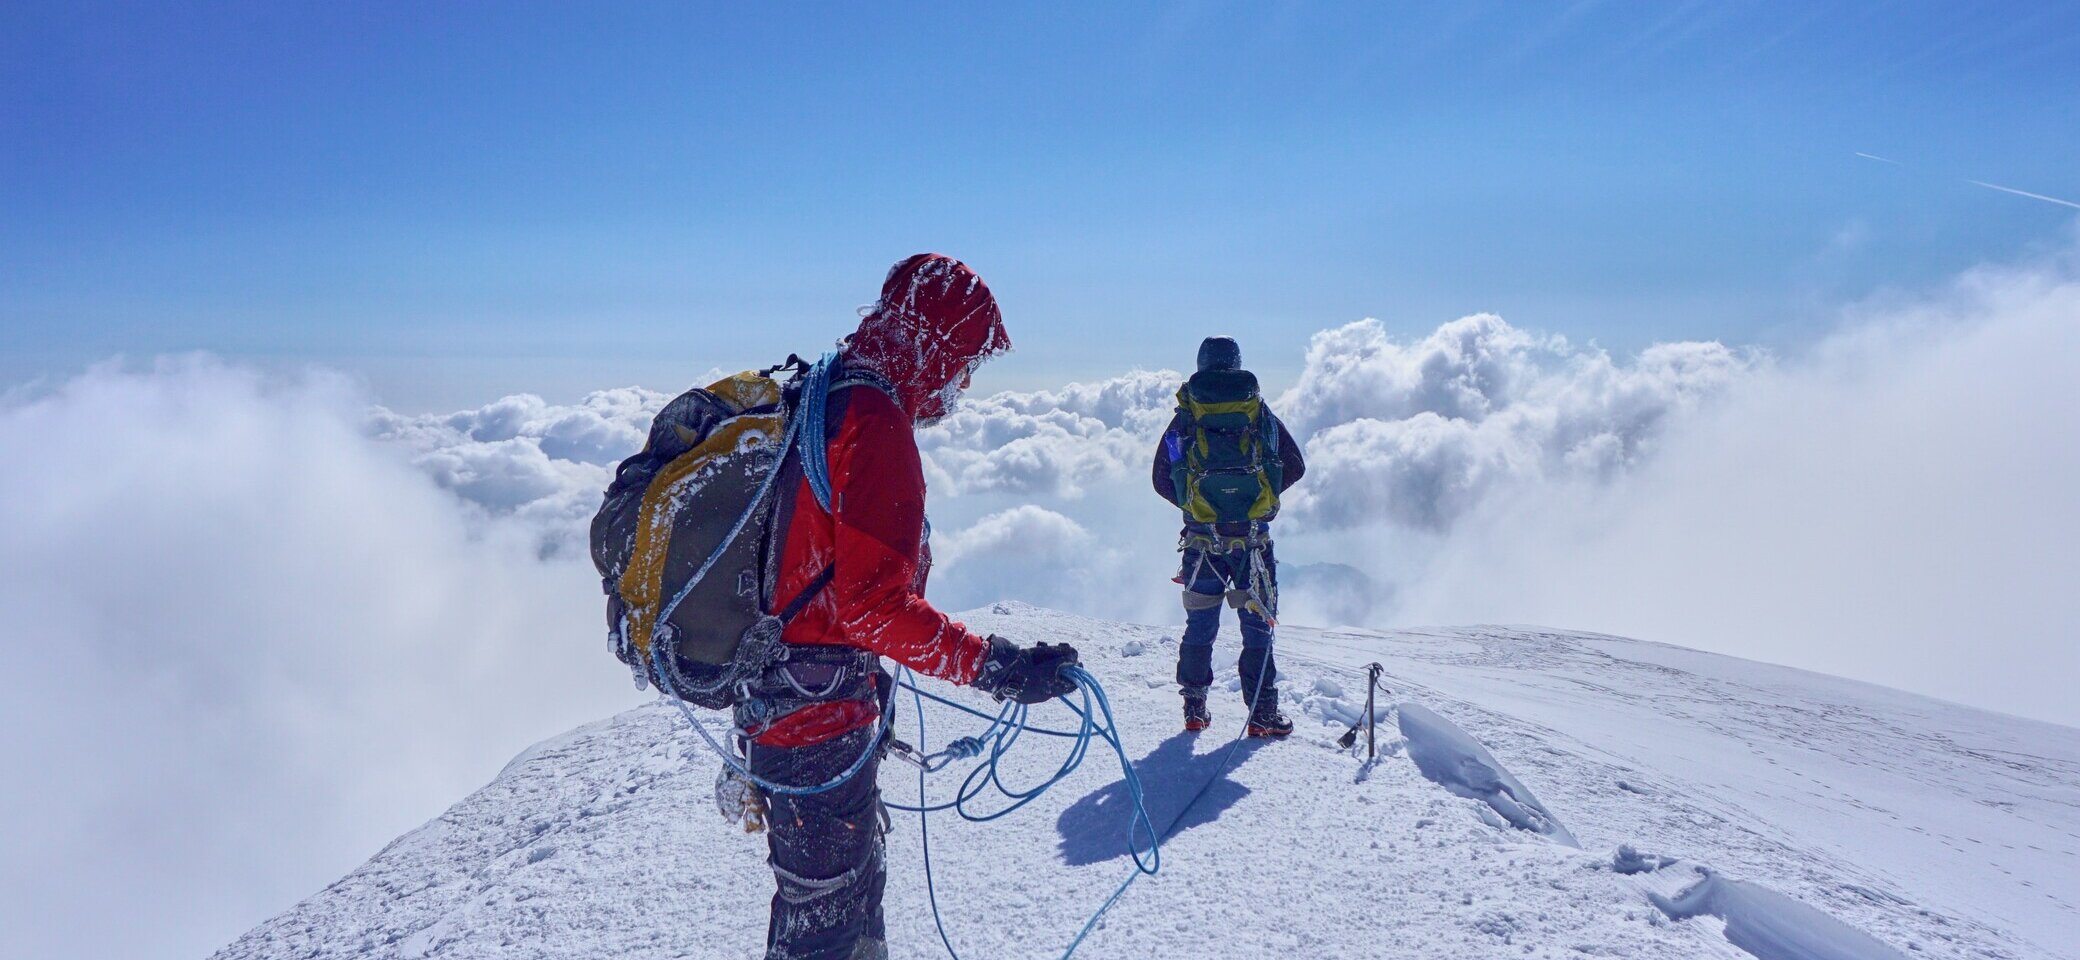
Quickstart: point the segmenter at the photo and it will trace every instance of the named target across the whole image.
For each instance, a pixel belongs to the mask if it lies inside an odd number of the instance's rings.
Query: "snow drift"
[[[1513,827],[1544,835],[1568,846],[1580,846],[1571,833],[1547,809],[1476,740],[1432,710],[1412,702],[1399,707],[1399,729],[1406,739],[1408,755],[1423,775],[1457,795],[1482,802]]]

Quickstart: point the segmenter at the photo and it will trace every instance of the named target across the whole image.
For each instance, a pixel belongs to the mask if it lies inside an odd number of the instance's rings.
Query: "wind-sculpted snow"
[[[1873,688],[1720,658],[1670,661],[1666,649],[1612,638],[1490,629],[1408,632],[1281,629],[1281,689],[1288,703],[1307,704],[1295,737],[1222,756],[1241,717],[1239,696],[1215,698],[1213,732],[1178,734],[1174,630],[1100,621],[1006,603],[962,616],[979,629],[1022,639],[1074,642],[1108,689],[1154,813],[1171,825],[1160,874],[1133,887],[1078,953],[1079,958],[1460,957],[1892,960],[1901,950],[1946,960],[2049,960],[2074,939],[2075,834],[2080,824],[2080,731],[2031,727],[2040,762],[2015,763],[1984,714]],[[516,758],[495,781],[322,892],[226,948],[217,958],[757,958],[769,885],[762,838],[733,831],[712,813],[713,765],[670,707],[654,703],[541,744]],[[1117,768],[1094,762],[1025,809],[989,824],[935,817],[931,845],[949,935],[965,957],[1054,957],[1125,874],[1126,819]],[[943,956],[926,903],[914,815],[897,814],[889,845],[890,956],[910,960]],[[1363,662],[1385,662],[1408,737],[1384,736],[1375,766],[1332,743],[1363,706]],[[1526,799],[1533,784],[1587,848],[1503,823],[1490,798]],[[1061,743],[1029,735],[1004,763],[1010,784],[1035,783],[1061,761]],[[972,732],[977,721],[931,706],[929,743]],[[1680,893],[1693,876],[1664,853],[1746,878]],[[1875,783],[1905,775],[1948,806],[1908,803]],[[915,770],[891,763],[881,785],[891,798],[915,800]],[[1228,687],[1238,638],[1224,633],[1216,652]],[[960,772],[933,778],[930,796],[945,800]],[[1035,723],[1068,723],[1062,707],[1040,706]],[[1451,765],[1444,785],[1424,770],[1427,756]],[[907,740],[918,728],[907,706],[897,722]]]
[[[1580,846],[1568,829],[1481,744],[1445,718],[1420,704],[1406,703],[1399,708],[1399,728],[1406,741],[1409,757],[1423,774],[1455,794],[1483,802],[1513,827],[1541,834],[1572,847]]]
[[[1767,888],[1726,878],[1709,870],[1700,870],[1700,880],[1673,897],[1649,894],[1651,902],[1672,920],[1683,920],[1709,915],[1723,920],[1726,939],[1760,960],[1906,960],[1903,953],[1820,911]]]

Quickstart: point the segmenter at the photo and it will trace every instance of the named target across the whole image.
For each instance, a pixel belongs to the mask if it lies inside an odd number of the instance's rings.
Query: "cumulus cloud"
[[[1350,550],[1383,532],[1405,548],[1448,533],[1456,521],[1507,491],[1578,479],[1608,481],[1643,461],[1667,423],[1768,366],[1763,356],[1713,343],[1662,343],[1623,360],[1482,314],[1451,321],[1422,336],[1398,341],[1376,320],[1358,321],[1314,335],[1298,382],[1272,404],[1305,445],[1309,479],[1290,494],[1280,536],[1299,548],[1287,555],[1340,566],[1289,593],[1300,610],[1347,620],[1386,615],[1394,585],[1408,570],[1358,569]],[[1180,372],[1135,370],[1115,377],[1053,389],[973,397],[917,439],[943,534],[937,597],[955,608],[1012,596],[1113,617],[1168,618],[1176,516],[1142,482],[1156,439],[1173,412]],[[581,554],[588,520],[615,461],[639,448],[649,418],[667,398],[661,393],[626,388],[599,392],[570,407],[519,394],[471,411],[406,417],[378,409],[370,418],[370,434],[408,450],[415,466],[484,515],[532,530],[544,555]]]
[[[2080,355],[2080,264],[2070,255],[2027,266],[1973,270],[1949,289],[1915,302],[1890,302],[1852,310],[1841,333],[1802,356],[1739,382],[1718,402],[1669,432],[1652,458],[1611,483],[1575,482],[1517,490],[1467,517],[1422,570],[1408,578],[1398,617],[1426,622],[1538,622],[1644,637],[1835,673],[2070,723],[2080,722],[2068,681],[2080,668],[2080,600],[2068,583],[2080,560],[2080,434],[2070,422],[2080,396],[2072,371]]]
[[[1757,370],[1763,358],[1716,343],[1687,342],[1655,345],[1623,363],[1599,348],[1575,348],[1563,337],[1528,333],[1489,313],[1449,321],[1419,340],[1397,342],[1378,321],[1367,319],[1314,335],[1300,380],[1275,404],[1288,426],[1305,439],[1309,481],[1294,490],[1287,517],[1298,528],[1337,529],[1376,523],[1440,532],[1505,486],[1582,477],[1608,479],[1640,461],[1670,417],[1690,410]]]
[[[1093,489],[1114,485],[1145,472],[1152,455],[1153,439],[1169,421],[1181,376],[1171,371],[1138,371],[1092,383],[1071,384],[1059,390],[1001,393],[965,402],[935,428],[920,434],[920,448],[939,487],[952,494],[992,493],[1080,498]]]
[[[412,462],[444,489],[451,490],[486,517],[510,519],[535,532],[537,550],[543,554],[584,555],[587,523],[599,506],[601,492],[611,478],[613,464],[642,448],[651,419],[670,396],[634,386],[593,392],[575,405],[552,405],[534,394],[511,395],[474,410],[406,417],[379,406],[369,412],[366,427],[370,436],[412,451]]]
[[[0,618],[8,632],[0,666],[0,757],[15,787],[0,793],[0,925],[22,956],[101,957],[200,956],[324,883],[494,774],[505,758],[534,740],[637,701],[624,673],[605,660],[603,628],[589,563],[536,560],[536,531],[470,511],[408,462],[408,450],[368,438],[365,401],[341,381],[321,374],[283,382],[197,357],[142,368],[102,367],[47,392],[10,396],[0,421]]]
[[[1091,587],[1115,559],[1086,528],[1067,516],[1041,507],[1025,505],[986,516],[961,530],[935,538],[933,548],[939,593],[982,597],[1007,595],[1003,588],[1016,582],[1031,585],[1024,591],[1031,602],[1074,608],[1083,606]]]
[[[1056,510],[1024,503],[935,536],[933,543],[935,566],[927,595],[948,611],[973,608],[1001,599],[1015,599],[1105,618],[1136,622],[1159,622],[1176,604],[1176,586],[1168,581],[1176,572],[1176,558],[1167,518],[1145,516],[1110,522],[1091,520],[1091,526]]]
[[[1778,574],[1800,566],[1743,550],[1766,534],[1790,556],[1824,556],[1850,542],[1834,535],[1884,503],[1898,531],[1933,530],[1945,510],[1972,517],[1981,507],[1953,491],[1922,504],[1862,500],[1849,491],[1825,511],[1803,512],[1840,478],[1878,469],[1859,489],[1890,490],[1909,477],[1961,479],[2058,448],[2050,424],[2010,431],[2057,407],[2011,391],[2007,409],[1981,409],[2004,383],[2056,397],[2057,377],[2031,372],[2068,354],[2052,341],[2017,343],[2005,367],[1969,350],[2034,315],[2056,315],[2073,270],[2066,262],[1976,272],[1939,296],[1864,307],[1845,316],[1840,335],[1789,360],[1713,342],[1661,343],[1625,357],[1477,314],[1404,337],[1371,319],[1324,330],[1310,339],[1298,379],[1272,402],[1307,450],[1309,478],[1290,494],[1278,535],[1291,572],[1287,616],[1384,624],[1413,619],[1539,621],[1635,633],[1828,669],[1985,702],[2000,672],[1944,670],[1942,679],[1891,660],[1820,656],[1855,645],[1721,615],[1699,618],[1681,596],[1715,610],[1734,604],[1716,591],[1768,577],[1719,567],[1732,556]],[[1181,373],[1135,371],[1091,383],[978,397],[919,438],[941,530],[935,598],[955,609],[1009,596],[1119,618],[1175,620],[1173,514],[1141,481]],[[551,556],[580,543],[610,462],[634,448],[662,393],[608,390],[567,408],[520,396],[460,414],[407,418],[378,413],[372,432],[409,450],[413,464],[484,514],[530,530]],[[1786,587],[1768,607],[1847,637],[1851,611],[1890,610],[1885,591]],[[1661,502],[1687,504],[1699,518],[1748,511],[1739,524],[1628,554],[1650,570],[1601,554],[1630,530],[1680,530],[1676,519],[1641,520]],[[2013,437],[2023,448],[1983,461],[1945,453],[1984,446],[1990,437]],[[2003,474],[1982,478],[2007,504],[2035,502]],[[1928,631],[1889,621],[1885,633],[1934,642]],[[1664,583],[1684,570],[1712,570],[1684,589]],[[1705,453],[1745,444],[1755,447],[1730,460]],[[2008,609],[2035,610],[2029,597],[2013,596]],[[1887,556],[1925,556],[1909,542]],[[1772,488],[1780,508],[1752,502]],[[1875,532],[1859,532],[1856,543],[1885,543]],[[1871,568],[1839,555],[1838,569]],[[2031,476],[2071,477],[2047,465]],[[1628,578],[1665,585],[1634,591]],[[1991,557],[1971,569],[2004,569]],[[1946,595],[1930,583],[1917,597]],[[2004,583],[2032,582],[2018,569]],[[1948,411],[1979,411],[1968,423]]]

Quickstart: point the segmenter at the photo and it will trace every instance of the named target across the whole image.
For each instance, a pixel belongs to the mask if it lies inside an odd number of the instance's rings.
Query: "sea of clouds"
[[[1517,328],[1496,315],[1480,314],[1449,321],[1418,337],[1396,338],[1380,320],[1364,319],[1312,335],[1299,381],[1270,402],[1306,449],[1308,479],[1290,492],[1279,528],[1288,563],[1301,568],[1290,595],[1300,619],[1318,621],[1333,610],[1389,622],[1404,573],[1467,517],[1515,491],[1577,482],[1610,483],[1648,459],[1671,421],[1691,414],[1771,367],[1762,353],[1703,342],[1658,344],[1629,359]],[[1048,390],[972,396],[938,426],[919,434],[938,539],[935,600],[955,610],[1011,596],[1117,618],[1164,618],[1171,610],[1177,516],[1147,484],[1154,445],[1173,413],[1181,372],[1134,370],[1104,380]],[[637,449],[666,392],[622,387],[593,393],[572,405],[552,405],[533,395],[508,396],[475,410],[410,417],[377,408],[368,421],[369,436],[407,450],[412,462],[481,522],[505,521],[529,532],[545,559],[582,553],[587,523],[614,463]]]
[[[585,529],[615,462],[637,448],[668,391],[623,386],[560,405],[525,394],[438,416],[398,414],[325,370],[287,377],[197,355],[106,366],[0,396],[0,612],[9,632],[0,673],[1,759],[26,788],[0,792],[0,921],[25,956],[198,956],[324,883],[488,777],[526,744],[640,699],[606,651],[598,583],[585,554]],[[1821,670],[2071,723],[2080,598],[2069,582],[2080,552],[2080,434],[2069,421],[2080,404],[2080,265],[2071,254],[1968,273],[1946,289],[1852,308],[1834,335],[1789,357],[1715,343],[1664,343],[1624,357],[1481,313],[1420,329],[1361,319],[1312,334],[1299,377],[1269,400],[1305,447],[1309,467],[1278,525],[1287,620],[1386,627],[1441,622],[1538,623],[1637,636]],[[1150,460],[1182,375],[1174,371],[1133,371],[1053,390],[978,394],[920,439],[935,531],[932,599],[953,610],[1008,597],[1122,620],[1176,622],[1176,515],[1148,487]],[[1245,343],[1246,357],[1301,346]]]

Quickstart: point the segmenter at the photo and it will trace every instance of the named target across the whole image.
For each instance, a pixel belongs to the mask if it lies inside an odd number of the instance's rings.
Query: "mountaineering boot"
[[[1279,711],[1277,690],[1265,690],[1253,706],[1246,731],[1247,736],[1255,738],[1280,738],[1290,735],[1294,728],[1293,723]]]
[[[1291,734],[1294,729],[1293,723],[1274,707],[1268,710],[1261,710],[1253,713],[1247,726],[1247,736],[1255,738],[1282,738]]]
[[[1206,700],[1202,697],[1185,697],[1183,701],[1184,731],[1195,732],[1206,730],[1212,723]]]

